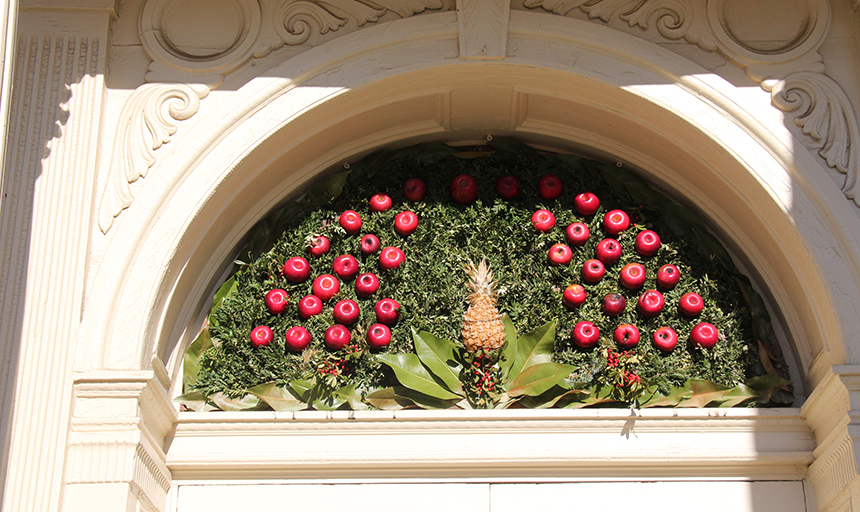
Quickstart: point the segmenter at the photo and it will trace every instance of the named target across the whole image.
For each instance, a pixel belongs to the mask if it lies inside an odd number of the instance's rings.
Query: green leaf
[[[398,394],[410,400],[416,405],[424,409],[449,409],[453,407],[462,400],[460,397],[453,399],[441,399],[421,393],[409,388],[400,388],[396,387]]]
[[[540,395],[554,386],[561,384],[570,374],[575,368],[571,366],[557,363],[548,362],[530,366],[526,368],[508,385],[507,394],[512,397],[521,395],[534,396]]]
[[[209,402],[206,396],[202,391],[198,390],[190,393],[185,394],[175,398],[174,401],[184,406],[190,410],[196,412],[204,412],[216,409]]]
[[[554,320],[547,323],[535,330],[525,334],[517,340],[517,356],[509,371],[508,378],[508,383],[516,379],[519,374],[525,369],[536,364],[551,362],[552,353],[554,348],[556,321]]]
[[[330,176],[317,183],[308,191],[303,200],[303,202],[313,207],[321,206],[328,203],[334,199],[340,196],[350,171],[344,171]]]
[[[274,410],[279,412],[284,411],[293,411],[306,409],[308,404],[299,399],[294,392],[286,388],[276,386],[274,382],[269,382],[250,388],[249,392],[266,403]]]
[[[605,386],[603,387],[594,386],[586,399],[574,402],[564,407],[566,409],[578,409],[596,405],[608,404],[612,403],[621,406],[627,406],[625,402],[615,399],[611,397],[611,389]]]
[[[701,380],[691,380],[686,383],[692,393],[690,396],[681,401],[677,407],[694,408],[704,407],[712,402],[717,401],[721,401],[727,394],[730,388],[709,381]]]
[[[776,375],[769,374],[748,379],[745,384],[756,392],[758,396],[755,402],[763,404],[770,401],[774,394],[786,386],[790,385],[790,381],[784,379]]]
[[[640,404],[640,408],[663,407],[672,407],[676,406],[684,399],[692,395],[693,391],[685,387],[673,387],[667,396],[659,393],[654,394],[648,399]]]
[[[507,381],[511,368],[516,358],[517,352],[517,331],[512,321],[508,315],[502,315],[502,321],[504,328],[506,341],[501,350],[501,356],[499,364],[501,372],[502,381]]]
[[[741,384],[729,390],[724,397],[723,401],[720,405],[720,407],[733,407],[750,399],[758,397],[759,395],[755,390],[743,384]]]
[[[413,401],[397,391],[406,389],[399,387],[390,387],[375,391],[367,395],[365,399],[369,404],[381,410],[399,410],[414,405]]]
[[[383,354],[375,357],[379,360],[392,368],[400,384],[407,388],[432,397],[445,400],[458,399],[462,397],[446,389],[438,383],[423,365],[416,354]]]
[[[220,307],[224,300],[232,295],[236,292],[238,285],[235,274],[222,284],[216,292],[213,298],[212,304],[208,318],[209,325],[216,325],[217,323],[214,313]]]
[[[200,360],[204,351],[213,346],[208,327],[204,327],[195,339],[189,346],[183,358],[183,378],[184,390],[188,390],[197,384],[197,378],[200,368]]]
[[[266,408],[266,404],[258,398],[251,394],[247,394],[242,397],[237,399],[231,398],[222,393],[216,393],[209,396],[209,400],[222,410],[227,411],[259,410]]]
[[[554,386],[539,396],[525,396],[519,401],[524,407],[532,409],[545,409],[553,407],[564,399],[571,399],[575,397],[583,397],[588,394],[588,391],[580,390],[571,390],[561,386]]]
[[[345,401],[349,405],[352,410],[362,410],[367,409],[367,404],[363,402],[361,392],[357,390],[354,384],[352,385],[345,386],[335,391],[334,393],[336,397]]]
[[[417,334],[413,328],[412,333],[417,355],[420,360],[433,375],[443,382],[448,389],[455,393],[462,394],[462,384],[459,377],[463,367],[457,361],[454,354],[454,343],[448,340],[441,339],[425,331]]]
[[[312,406],[315,409],[321,411],[330,411],[337,410],[346,403],[345,399],[335,394],[330,394],[323,397],[321,397],[313,401]]]
[[[538,154],[536,150],[530,146],[516,139],[510,138],[495,138],[489,142],[490,146],[500,151],[500,152],[518,156],[527,155],[536,155]]]
[[[294,380],[289,383],[289,387],[296,393],[301,400],[309,404],[311,400],[311,393],[314,387],[313,381],[307,380]]]

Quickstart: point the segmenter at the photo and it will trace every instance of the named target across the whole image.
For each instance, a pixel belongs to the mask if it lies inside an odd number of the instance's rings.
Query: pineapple
[[[486,352],[497,350],[505,341],[504,329],[499,312],[495,306],[496,300],[493,277],[484,257],[476,268],[471,259],[465,269],[470,279],[468,285],[472,292],[467,298],[469,307],[464,316],[462,333],[463,341],[467,351],[474,353],[479,350]]]

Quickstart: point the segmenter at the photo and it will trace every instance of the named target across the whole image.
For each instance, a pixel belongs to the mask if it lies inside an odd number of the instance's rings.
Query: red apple
[[[614,339],[621,347],[626,349],[634,347],[637,345],[640,339],[640,332],[636,326],[629,324],[622,324],[615,329],[614,334]]]
[[[637,253],[645,257],[655,256],[661,247],[661,240],[658,234],[651,230],[644,230],[638,234],[635,240],[634,247]]]
[[[289,297],[286,291],[282,289],[273,289],[268,292],[264,298],[264,302],[269,312],[275,316],[284,312],[288,304],[288,299]]]
[[[312,286],[313,294],[315,295],[323,301],[329,300],[339,292],[340,286],[338,279],[329,274],[324,274],[315,278]]]
[[[310,264],[302,257],[292,257],[285,262],[283,273],[290,282],[296,283],[305,281],[309,277],[310,271]]]
[[[319,257],[329,252],[330,246],[330,241],[326,236],[322,235],[317,235],[309,242],[308,250],[312,256]]]
[[[285,341],[286,346],[291,350],[295,352],[300,352],[309,346],[311,339],[310,333],[302,326],[296,326],[291,328],[286,332]]]
[[[716,345],[719,339],[719,333],[716,327],[709,323],[703,322],[693,327],[690,334],[690,339],[692,343],[699,346],[704,349],[711,349]]]
[[[403,188],[403,194],[408,200],[413,202],[420,201],[423,199],[426,193],[426,187],[423,181],[417,178],[410,178],[405,181]]]
[[[358,233],[362,225],[362,220],[360,216],[357,212],[350,210],[346,210],[339,216],[339,222],[348,235],[354,235]]]
[[[602,300],[602,310],[606,315],[614,317],[623,313],[626,307],[626,299],[621,295],[617,293],[609,293]]]
[[[348,345],[351,339],[351,334],[348,328],[343,325],[335,324],[326,329],[324,336],[324,340],[327,347],[332,350],[341,350],[347,345]]]
[[[586,321],[580,321],[575,326],[572,333],[572,340],[574,344],[580,348],[585,349],[591,348],[597,345],[600,334],[599,330],[592,322]]]
[[[497,193],[502,199],[509,200],[517,196],[519,192],[519,187],[517,179],[511,175],[505,175],[497,180],[495,188]]]
[[[678,283],[680,279],[680,273],[677,267],[671,264],[662,265],[658,271],[656,279],[659,286],[665,289],[669,290],[673,289]]]
[[[574,200],[575,207],[580,214],[586,216],[593,215],[599,208],[600,202],[597,196],[590,192],[585,192],[576,196]]]
[[[360,243],[360,249],[363,255],[367,256],[375,253],[380,250],[381,245],[380,240],[375,235],[371,234],[366,234],[361,238]]]
[[[391,197],[386,194],[378,193],[371,197],[369,201],[369,207],[371,211],[376,212],[381,212],[389,210],[392,206],[392,201]]]
[[[687,316],[692,317],[698,316],[702,312],[704,305],[703,301],[700,295],[691,292],[685,294],[680,298],[678,306],[681,313]]]
[[[569,264],[573,255],[572,250],[566,244],[554,244],[550,249],[548,255],[549,260],[552,265],[556,266]]]
[[[391,331],[386,325],[379,323],[372,325],[369,329],[367,336],[367,342],[371,349],[380,349],[390,344],[391,339]]]
[[[574,308],[580,306],[586,301],[587,295],[586,291],[582,285],[574,284],[569,286],[564,290],[562,300],[563,304],[569,308]]]
[[[368,297],[376,292],[379,288],[380,284],[377,276],[371,273],[364,273],[359,275],[355,283],[357,295],[362,298]]]
[[[540,178],[538,185],[538,191],[541,197],[547,200],[551,200],[556,198],[562,193],[562,182],[556,175],[548,174]]]
[[[628,215],[623,210],[613,210],[604,215],[603,225],[604,229],[612,236],[616,236],[621,232],[625,230],[629,227],[630,223]]]
[[[671,327],[661,327],[654,332],[653,337],[654,344],[663,352],[670,352],[677,346],[677,334]]]
[[[386,270],[395,269],[405,262],[405,254],[398,248],[389,246],[382,249],[379,258],[379,262],[381,267]]]
[[[600,241],[596,248],[596,258],[602,262],[603,262],[606,267],[613,265],[619,261],[622,255],[622,248],[620,243],[614,239],[608,238]]]
[[[643,317],[650,318],[659,315],[662,311],[665,305],[665,300],[662,293],[656,290],[648,290],[640,295],[637,306],[640,313]]]
[[[334,259],[332,266],[334,273],[344,280],[351,280],[359,273],[359,264],[355,257],[348,255],[341,255]]]
[[[375,305],[374,310],[378,322],[389,325],[393,325],[398,320],[400,306],[398,302],[390,298],[384,298]]]
[[[250,340],[251,344],[256,348],[269,345],[268,344],[274,340],[274,335],[272,331],[268,326],[262,325],[256,327],[251,331]]]
[[[638,263],[630,263],[621,268],[619,278],[621,285],[630,290],[636,290],[642,287],[646,279],[646,270],[644,266]]]
[[[354,324],[360,316],[360,309],[357,303],[349,298],[344,300],[341,300],[336,303],[333,309],[333,316],[336,322],[347,325]]]
[[[547,232],[555,226],[556,220],[553,214],[549,211],[545,209],[539,209],[532,215],[531,222],[538,231],[543,232]]]
[[[475,200],[478,194],[478,184],[474,177],[467,174],[460,174],[453,179],[450,185],[450,192],[453,199],[458,203],[463,204],[467,204]]]
[[[313,316],[320,314],[323,310],[323,304],[321,299],[315,295],[307,295],[300,300],[298,304],[298,311],[301,317],[306,320]]]
[[[398,214],[395,219],[394,226],[397,233],[403,236],[411,235],[417,229],[419,222],[417,215],[411,211],[405,211]]]
[[[565,232],[566,238],[571,245],[576,246],[582,246],[588,241],[590,234],[588,227],[584,223],[575,222],[577,223],[572,223],[566,228]]]
[[[594,284],[600,281],[605,276],[605,267],[601,261],[594,259],[590,259],[585,262],[582,269],[583,278],[590,284]]]

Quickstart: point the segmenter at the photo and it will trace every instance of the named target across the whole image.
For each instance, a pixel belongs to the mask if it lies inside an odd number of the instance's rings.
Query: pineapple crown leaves
[[[476,267],[471,258],[464,267],[466,272],[470,279],[467,284],[470,290],[475,294],[479,294],[486,295],[492,298],[496,298],[496,282],[484,256]]]

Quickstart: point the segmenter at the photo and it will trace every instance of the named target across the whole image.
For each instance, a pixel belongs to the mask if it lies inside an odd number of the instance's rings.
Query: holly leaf
[[[550,362],[533,365],[526,368],[510,383],[507,390],[507,394],[513,397],[522,395],[533,396],[537,396],[562,383],[570,374],[574,369],[573,366]]]
[[[287,388],[279,387],[273,382],[269,382],[250,388],[249,392],[267,404],[274,410],[279,412],[286,411],[293,411],[306,409],[308,404],[299,399],[294,392]]]
[[[460,378],[462,367],[456,360],[454,353],[454,345],[451,341],[439,338],[425,331],[417,334],[413,328],[412,333],[417,356],[430,372],[445,384],[447,388],[455,393],[462,394],[462,385]]]
[[[501,350],[501,356],[499,364],[503,381],[507,380],[512,366],[516,358],[517,352],[517,333],[512,321],[508,315],[502,315],[502,321],[504,328],[506,341]]]
[[[439,384],[421,362],[416,354],[383,354],[376,356],[378,360],[391,367],[401,385],[407,388],[432,397],[446,400],[459,399],[463,397],[450,391]]]
[[[213,345],[209,332],[208,326],[203,328],[196,338],[189,346],[183,358],[183,381],[184,389],[187,390],[193,387],[197,384],[197,378],[200,368],[200,360],[204,352]]]
[[[517,354],[508,374],[508,383],[516,379],[519,374],[526,368],[538,364],[551,362],[552,353],[554,348],[556,321],[554,320],[547,323],[535,330],[525,334],[517,340]]]
[[[234,411],[257,410],[265,409],[267,404],[252,394],[247,394],[240,398],[231,398],[222,393],[216,393],[208,397],[210,401],[223,411]]]

